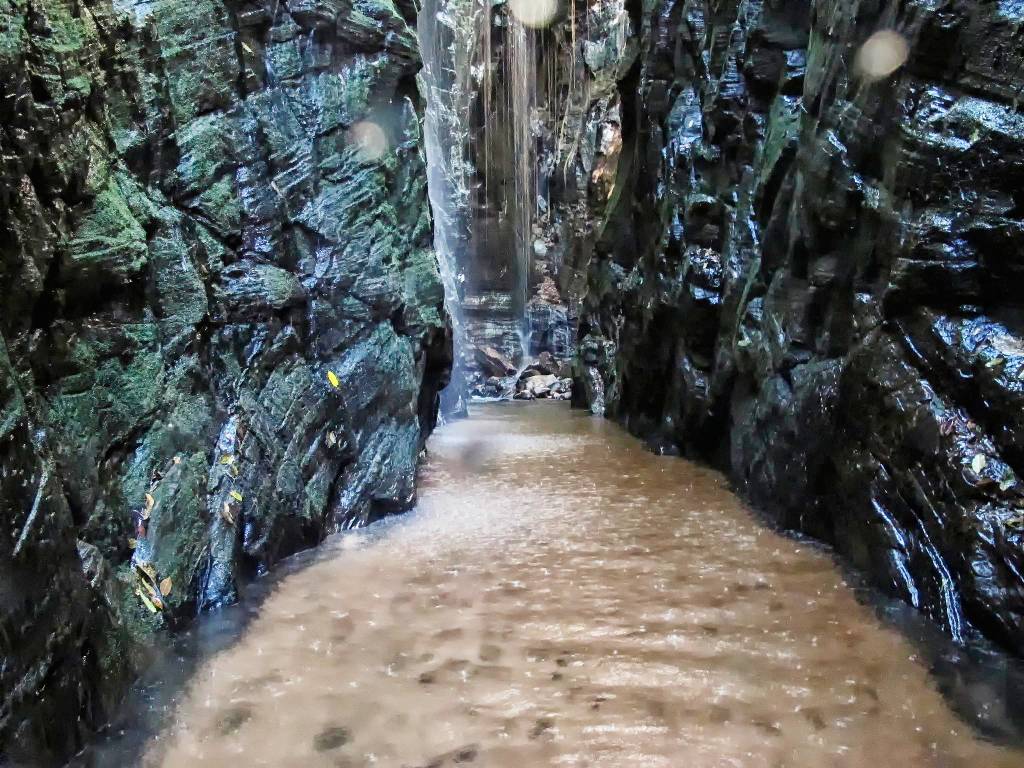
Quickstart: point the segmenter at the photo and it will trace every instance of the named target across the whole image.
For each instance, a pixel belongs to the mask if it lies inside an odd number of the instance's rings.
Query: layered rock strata
[[[960,642],[982,633],[1019,654],[1024,653],[1024,428],[1024,314],[1020,289],[1024,268],[1024,121],[1019,102],[1024,84],[1024,6],[1015,2],[790,0],[661,0],[652,4],[627,3],[639,50],[635,66],[617,82],[622,117],[621,158],[610,175],[608,204],[592,218],[597,244],[573,266],[586,273],[576,377],[578,401],[622,422],[660,451],[707,458],[725,469],[741,491],[783,525],[826,540],[882,587],[925,612]],[[881,62],[863,59],[881,39],[896,45]]]
[[[355,0],[5,0],[0,10],[0,657],[0,758],[41,765],[71,752],[109,715],[123,688],[160,641],[157,630],[236,598],[239,581],[340,528],[363,524],[412,504],[417,457],[432,426],[451,362],[450,335],[432,240],[415,76],[420,67],[413,4]]]

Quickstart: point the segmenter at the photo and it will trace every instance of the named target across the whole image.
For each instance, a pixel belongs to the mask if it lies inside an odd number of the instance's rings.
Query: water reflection
[[[878,621],[821,551],[768,531],[743,509],[716,474],[678,460],[653,456],[609,424],[555,406],[495,406],[442,431],[432,440],[419,513],[394,523],[382,534],[354,533],[336,542],[329,556],[279,582],[236,645],[214,655],[195,675],[166,735],[149,746],[145,763],[156,766],[511,766],[662,766],[767,768],[809,766],[1021,766],[1023,754],[980,741],[945,704],[914,645]]]

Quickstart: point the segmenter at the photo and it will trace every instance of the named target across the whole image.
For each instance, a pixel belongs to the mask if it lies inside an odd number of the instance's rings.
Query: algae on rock
[[[88,732],[105,722],[156,630],[236,598],[238,581],[334,531],[407,508],[413,501],[417,456],[436,419],[438,393],[448,378],[451,338],[434,251],[415,76],[419,66],[412,6],[406,3],[276,0],[10,0],[0,12],[0,343],[0,651],[0,759],[50,762],[77,749]],[[138,564],[172,587],[155,616],[138,596]]]

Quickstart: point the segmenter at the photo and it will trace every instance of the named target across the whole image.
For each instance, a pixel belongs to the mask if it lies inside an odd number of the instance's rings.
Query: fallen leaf
[[[223,506],[221,510],[221,517],[230,525],[234,525],[234,515],[231,509],[229,502],[224,502]]]
[[[239,502],[243,501],[243,497],[241,493],[235,490],[230,491],[230,496],[234,499]]]
[[[156,571],[153,565],[147,562],[136,563],[136,567],[139,572],[148,577],[151,582],[155,582],[156,576]]]
[[[988,462],[986,456],[980,453],[974,456],[971,466],[974,472],[980,475],[987,466]]]
[[[181,463],[181,457],[179,456],[174,456],[173,459],[173,463],[177,465]]]
[[[159,586],[161,594],[165,597],[168,596],[171,592],[173,584],[171,578],[167,577],[161,581]]]
[[[140,578],[139,582],[143,590],[144,594],[146,594],[157,609],[161,609],[164,607],[158,590],[156,586],[148,581]]]
[[[335,432],[332,431],[327,434],[327,441],[328,445],[332,447],[336,445],[337,441],[337,437]]]
[[[252,54],[253,53],[254,53],[253,49],[246,43],[244,41],[242,44],[243,49],[247,52]]]
[[[145,505],[140,515],[143,520],[149,520],[152,512],[155,506],[155,499],[151,493],[145,493]]]
[[[986,363],[986,368],[994,368],[1002,365],[1006,362],[1005,358],[1001,357],[997,357]]]
[[[138,543],[136,538],[130,538],[129,537],[128,542],[129,549],[133,550],[136,549]]]
[[[338,376],[332,371],[328,371],[327,376],[328,380],[332,387],[336,389],[340,387],[340,380]]]
[[[240,471],[237,465],[233,464],[229,468],[228,470],[232,477],[236,478],[240,476]]]
[[[226,454],[221,457],[220,462],[223,465],[231,465],[234,461],[234,456],[230,454]]]
[[[1010,476],[1004,478],[999,485],[1000,490],[1004,492],[1008,490],[1015,484],[1016,480],[1014,477]]]
[[[158,612],[158,610],[154,603],[143,593],[141,589],[136,589],[136,594],[142,601],[149,611],[154,614]]]

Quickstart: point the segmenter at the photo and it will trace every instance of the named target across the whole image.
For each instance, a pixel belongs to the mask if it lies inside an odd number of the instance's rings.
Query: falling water
[[[426,96],[425,124],[424,128],[428,170],[428,187],[435,224],[435,247],[444,284],[447,308],[452,319],[456,362],[443,411],[447,413],[462,413],[465,407],[465,376],[462,364],[462,353],[466,346],[465,324],[460,305],[469,260],[472,231],[472,207],[470,198],[475,171],[470,158],[470,114],[478,86],[473,75],[480,70],[480,50],[489,58],[489,34],[480,35],[480,29],[489,30],[489,0],[426,0],[418,20],[418,32],[424,65],[420,77],[421,92]],[[479,46],[483,38],[487,40],[487,46]]]
[[[533,228],[537,210],[538,169],[535,134],[538,70],[537,29],[550,23],[558,6],[553,0],[518,0],[503,9],[487,0],[426,0],[418,25],[424,67],[420,77],[427,104],[425,126],[430,195],[435,221],[435,242],[455,332],[456,358],[455,391],[465,393],[466,369],[473,365],[472,345],[493,343],[511,357],[528,356],[530,335],[527,310],[533,261]],[[474,318],[463,316],[497,290],[509,298],[510,318],[487,318],[496,322],[481,341],[472,326]],[[484,275],[486,259],[493,253],[506,272],[496,288],[494,274]],[[487,221],[496,221],[509,236],[489,241]],[[449,401],[448,412],[462,409]]]
[[[529,300],[529,277],[532,264],[532,232],[536,203],[535,156],[532,125],[536,94],[537,72],[535,34],[516,14],[513,6],[506,49],[508,78],[513,126],[513,154],[514,170],[513,197],[510,202],[515,234],[516,296],[519,306],[524,352],[529,352],[529,335],[526,306]]]

